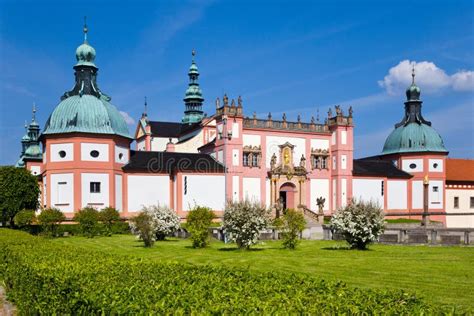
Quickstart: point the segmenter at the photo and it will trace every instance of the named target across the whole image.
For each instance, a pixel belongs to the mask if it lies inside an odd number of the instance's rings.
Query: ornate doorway
[[[283,209],[296,209],[298,205],[295,205],[296,200],[295,198],[297,191],[295,184],[288,182],[286,182],[280,187],[279,194],[281,202]]]

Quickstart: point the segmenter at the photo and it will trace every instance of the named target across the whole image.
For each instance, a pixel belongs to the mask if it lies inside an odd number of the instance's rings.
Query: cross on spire
[[[412,85],[416,84],[415,83],[415,63],[412,63]]]
[[[84,43],[87,43],[87,36],[88,30],[86,21],[87,17],[85,15],[84,18],[84,24],[83,28],[84,38]]]
[[[32,115],[32,121],[35,121],[36,105],[35,102],[33,102]]]
[[[196,52],[194,48],[192,51],[192,62],[194,62],[194,58],[196,54]]]

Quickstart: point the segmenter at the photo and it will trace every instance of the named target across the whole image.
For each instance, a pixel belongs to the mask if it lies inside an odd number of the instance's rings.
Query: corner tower
[[[97,83],[98,68],[95,63],[96,51],[89,43],[87,39],[88,29],[84,23],[84,41],[76,50],[76,58],[77,62],[74,66],[75,85],[72,89],[62,95],[61,100],[49,117],[45,125],[44,131],[40,138],[43,142],[44,158],[43,185],[44,207],[55,207],[66,213],[66,217],[72,217],[74,212],[84,207],[94,207],[99,209],[110,206],[122,210],[124,202],[124,184],[122,167],[128,162],[131,139],[126,122],[115,106],[111,104],[111,98],[100,90]]]
[[[190,124],[199,122],[203,119],[204,115],[202,109],[202,105],[204,100],[198,81],[199,73],[198,68],[195,62],[194,58],[196,54],[194,50],[192,52],[192,63],[189,69],[188,75],[189,77],[189,84],[187,89],[185,93],[185,97],[183,100],[185,103],[185,107],[184,116],[181,123]]]

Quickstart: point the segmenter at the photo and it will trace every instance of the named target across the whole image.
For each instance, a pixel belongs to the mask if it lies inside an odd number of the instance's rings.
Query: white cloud
[[[135,121],[127,112],[123,111],[119,111],[122,116],[127,124],[130,125],[134,125],[135,123]]]
[[[457,91],[473,91],[474,89],[474,71],[461,70],[453,75],[452,74],[453,85],[453,89]]]
[[[474,72],[470,71],[462,70],[451,75],[449,75],[442,69],[437,66],[432,62],[425,61],[419,62],[404,60],[397,65],[391,68],[383,80],[378,81],[378,83],[381,87],[385,88],[388,94],[393,95],[400,95],[411,83],[412,64],[414,65],[416,77],[415,78],[417,85],[421,88],[423,93],[430,93],[439,92],[450,88],[457,91],[470,91],[474,90]]]

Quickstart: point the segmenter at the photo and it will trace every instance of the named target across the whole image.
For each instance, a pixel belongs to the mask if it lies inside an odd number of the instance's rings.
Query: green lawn
[[[236,250],[234,245],[226,245],[215,240],[207,249],[193,249],[189,240],[174,239],[156,243],[152,249],[145,248],[132,235],[115,235],[111,237],[98,237],[91,239],[80,237],[57,238],[53,242],[73,245],[110,253],[125,254],[163,261],[184,262],[192,264],[221,264],[229,266],[247,267],[251,270],[293,272],[311,275],[329,280],[341,280],[351,285],[360,287],[402,289],[418,293],[428,301],[438,304],[447,304],[474,308],[474,247],[468,247],[372,245],[368,251],[346,250],[344,242],[326,241],[302,241],[298,249],[293,251],[281,249],[279,241],[270,241],[254,247],[251,251]]]

